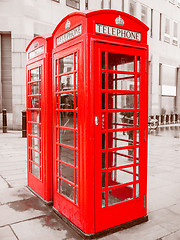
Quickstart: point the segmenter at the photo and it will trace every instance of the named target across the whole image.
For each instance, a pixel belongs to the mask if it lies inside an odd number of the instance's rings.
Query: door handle
[[[99,120],[98,116],[95,116],[95,125],[98,126],[99,124]]]

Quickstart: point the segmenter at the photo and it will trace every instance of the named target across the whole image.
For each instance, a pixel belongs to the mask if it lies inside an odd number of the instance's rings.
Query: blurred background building
[[[88,0],[0,0],[0,128],[2,124],[2,109],[7,109],[8,115],[8,129],[21,129],[21,113],[26,107],[26,71],[25,67],[26,63],[26,54],[25,50],[27,45],[31,39],[38,35],[43,35],[52,32],[61,19],[71,12],[76,11],[81,11],[95,9],[113,9],[123,11],[135,16],[149,26],[148,38],[149,48],[149,115],[177,113],[180,114],[180,0]]]

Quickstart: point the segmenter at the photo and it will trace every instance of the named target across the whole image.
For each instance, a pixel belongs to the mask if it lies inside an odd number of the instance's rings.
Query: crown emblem
[[[116,24],[122,26],[124,25],[124,21],[120,16],[119,14],[119,17],[116,18],[115,21]]]
[[[69,20],[68,19],[65,25],[65,28],[66,30],[69,29],[71,24]]]

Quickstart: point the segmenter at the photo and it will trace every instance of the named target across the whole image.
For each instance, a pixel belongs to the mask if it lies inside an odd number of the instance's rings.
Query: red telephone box
[[[53,132],[54,138],[53,142],[54,158],[54,209],[69,220],[81,233],[90,236],[114,227],[125,224],[136,224],[147,220],[147,141],[148,119],[148,65],[147,26],[137,19],[126,13],[113,10],[100,10],[73,13],[68,15],[58,24],[53,34]]]
[[[47,203],[52,202],[52,99],[52,36],[42,37],[39,36],[33,39],[29,44],[26,50],[28,54],[28,60],[26,68],[26,78],[27,100],[27,163],[28,187]]]

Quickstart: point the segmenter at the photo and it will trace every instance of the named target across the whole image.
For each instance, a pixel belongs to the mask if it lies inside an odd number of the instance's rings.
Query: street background
[[[37,197],[30,192],[26,187],[26,138],[22,138],[22,133],[19,131],[9,131],[5,134],[0,129],[0,240],[30,240],[34,239],[43,240],[58,240],[78,240],[82,239],[54,213],[51,207],[47,206]],[[176,240],[180,239],[180,126],[171,125],[166,127],[159,127],[158,131],[154,131],[149,135],[148,178],[148,213],[149,221],[131,228],[100,238],[102,240],[138,240],[154,240],[158,239],[167,240]]]

